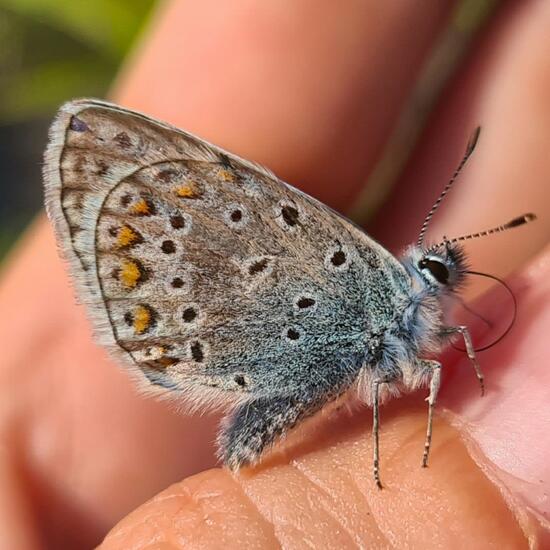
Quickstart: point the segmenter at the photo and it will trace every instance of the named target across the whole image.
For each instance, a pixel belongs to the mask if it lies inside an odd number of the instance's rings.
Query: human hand
[[[550,162],[546,152],[550,131],[544,124],[550,87],[547,37],[550,10],[541,3],[527,2],[520,8],[508,8],[488,31],[476,54],[440,105],[396,191],[371,228],[375,236],[394,250],[415,239],[422,219],[453,170],[471,129],[481,122],[484,129],[478,152],[430,229],[432,235],[453,235],[483,228],[533,209],[541,218],[535,225],[468,246],[474,267],[498,274],[521,268],[513,282],[520,308],[515,328],[504,341],[479,357],[487,379],[487,396],[481,399],[468,361],[449,353],[429,469],[420,468],[426,418],[425,391],[382,408],[381,456],[384,491],[378,491],[371,477],[370,411],[324,415],[323,421],[297,431],[256,469],[233,476],[221,469],[206,470],[171,487],[124,519],[109,535],[102,548],[144,547],[164,543],[187,548],[256,547],[418,547],[482,545],[526,546],[527,537],[547,541],[528,509],[548,521],[548,426],[550,418],[546,364],[549,296],[548,200],[546,179]],[[264,163],[283,178],[342,211],[347,211],[381,150],[423,58],[445,20],[451,3],[432,2],[430,8],[355,5],[345,12],[335,4],[297,2],[268,5],[173,2],[165,8],[144,45],[119,82],[116,101],[181,126],[244,157]],[[85,547],[97,542],[116,521],[172,482],[215,465],[212,446],[217,419],[179,416],[166,404],[139,396],[129,378],[91,341],[90,328],[74,298],[48,226],[41,220],[23,243],[4,277],[0,298],[0,332],[2,336],[1,423],[5,449],[0,462],[5,547]],[[500,334],[508,306],[488,297],[481,309],[495,324],[487,338]]]

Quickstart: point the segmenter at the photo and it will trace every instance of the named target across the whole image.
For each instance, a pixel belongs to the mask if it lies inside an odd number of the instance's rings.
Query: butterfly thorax
[[[439,351],[446,340],[445,306],[448,296],[460,288],[464,280],[466,267],[464,255],[459,247],[432,249],[425,250],[414,246],[407,249],[400,260],[408,275],[408,286],[404,306],[397,309],[397,315],[392,326],[386,333],[382,344],[379,364],[377,369],[380,374],[389,373],[391,377],[400,382],[408,389],[414,389],[424,382],[421,364],[423,359]]]

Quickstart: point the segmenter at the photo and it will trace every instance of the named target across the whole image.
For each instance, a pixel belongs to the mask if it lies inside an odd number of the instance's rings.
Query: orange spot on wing
[[[133,327],[137,335],[143,334],[151,325],[153,320],[152,315],[151,309],[143,305],[139,305],[135,308],[134,315]]]
[[[119,230],[117,234],[117,246],[120,248],[126,248],[138,243],[141,241],[141,236],[134,230],[130,227],[124,224]]]
[[[190,182],[177,186],[174,191],[178,197],[183,198],[198,198],[201,194],[201,193],[197,186],[194,182]]]
[[[142,271],[139,266],[135,261],[131,260],[123,260],[119,273],[119,279],[123,285],[129,289],[135,288],[140,280],[142,279],[143,275]]]
[[[133,204],[130,208],[130,212],[139,215],[143,215],[147,216],[152,214],[151,209],[149,203],[145,199],[141,198]]]
[[[222,169],[218,171],[218,176],[222,181],[227,182],[234,182],[235,180],[235,175],[229,171],[225,169]]]

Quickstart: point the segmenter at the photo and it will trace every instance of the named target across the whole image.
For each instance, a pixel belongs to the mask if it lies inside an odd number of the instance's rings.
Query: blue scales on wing
[[[46,156],[47,204],[73,270],[82,301],[88,305],[99,340],[115,352],[132,371],[143,374],[155,385],[177,393],[197,403],[231,400],[241,402],[254,397],[291,394],[306,390],[337,394],[351,385],[363,363],[373,360],[377,339],[393,320],[406,295],[407,275],[393,256],[356,227],[320,203],[284,183],[267,170],[224,151],[180,130],[109,104],[84,100],[70,103],[62,109],[52,131],[52,143]]]

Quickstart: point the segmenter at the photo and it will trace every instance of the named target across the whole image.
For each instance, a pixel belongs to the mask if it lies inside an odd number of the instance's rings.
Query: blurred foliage
[[[362,191],[348,214],[356,223],[363,225],[367,223],[389,196],[394,186],[398,181],[434,109],[454,76],[476,43],[477,38],[497,11],[503,0],[461,0],[455,4],[453,13],[447,27],[431,50],[418,74],[415,85],[404,106],[381,155],[370,173]]]
[[[0,0],[0,123],[13,122],[50,112],[65,99],[78,96],[103,95],[133,40],[139,31],[154,4],[153,0]]]
[[[0,260],[42,205],[41,160],[51,117],[61,103],[74,97],[87,96],[104,97],[124,57],[145,24],[156,0],[0,0],[0,198]]]

